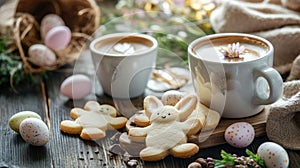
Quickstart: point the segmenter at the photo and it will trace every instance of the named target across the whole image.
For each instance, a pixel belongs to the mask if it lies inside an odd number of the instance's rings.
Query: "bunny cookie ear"
[[[183,121],[187,119],[187,118],[193,111],[196,107],[197,103],[197,96],[193,95],[188,95],[190,96],[187,96],[180,100],[175,106],[175,107],[179,112],[179,117],[180,121]]]
[[[145,112],[148,117],[150,117],[152,113],[154,113],[158,108],[159,110],[159,108],[164,106],[163,104],[157,97],[153,96],[147,96],[144,100],[144,106]]]

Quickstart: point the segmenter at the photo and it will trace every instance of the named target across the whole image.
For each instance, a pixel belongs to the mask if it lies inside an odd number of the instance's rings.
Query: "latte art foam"
[[[215,62],[245,62],[255,60],[261,57],[267,53],[269,49],[268,49],[267,45],[259,41],[253,39],[237,37],[232,37],[230,38],[219,38],[211,39],[211,41],[210,42],[200,43],[193,48],[193,52],[199,57],[205,60]],[[233,43],[240,43],[240,45],[244,47],[244,51],[240,53],[238,58],[232,58],[226,57],[222,51],[224,48],[228,47],[228,44],[232,44]]]
[[[127,36],[127,37],[116,38],[112,38],[101,41],[96,44],[95,43],[95,48],[100,51],[104,53],[106,53],[114,55],[128,55],[140,53],[146,51],[151,48],[153,44],[148,40],[140,37]]]
[[[127,42],[123,43],[117,43],[117,44],[113,46],[113,50],[122,54],[131,54],[135,52],[134,46],[129,43],[125,43]]]

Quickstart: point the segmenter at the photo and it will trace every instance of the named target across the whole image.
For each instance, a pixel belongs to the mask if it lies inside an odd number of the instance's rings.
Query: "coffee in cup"
[[[101,52],[107,53],[107,54],[115,56],[126,55],[136,54],[150,49],[153,45],[154,44],[150,41],[144,38],[136,36],[126,36],[121,38],[119,37],[114,37],[106,39],[107,40],[100,41],[94,45],[95,49]]]
[[[233,37],[228,39],[224,38],[215,38],[209,40],[211,41],[202,42],[196,45],[194,49],[193,48],[193,52],[197,53],[197,55],[202,57],[202,58],[210,61],[219,62],[245,62],[257,59],[261,57],[267,53],[269,49],[267,45],[259,41],[247,38],[243,39],[241,39],[238,37]],[[241,48],[242,46],[244,51],[240,53],[238,57],[231,58],[224,53],[226,49],[232,47],[232,45],[236,45],[236,49],[237,47]],[[216,56],[211,56],[211,52],[215,52]]]
[[[115,98],[130,98],[139,96],[143,94],[144,92],[151,73],[156,64],[157,51],[158,45],[157,41],[152,36],[143,34],[133,33],[115,33],[102,36],[97,38],[91,42],[90,47],[94,64],[98,78],[103,89],[105,93]]]
[[[251,116],[256,114],[263,110],[264,106],[272,103],[279,99],[282,93],[282,88],[283,82],[281,76],[276,70],[272,68],[274,50],[272,44],[268,41],[260,37],[252,35],[240,33],[222,33],[218,34],[210,35],[195,40],[190,44],[188,49],[190,70],[191,70],[194,88],[202,103],[211,108],[221,113],[223,117],[230,118],[239,118]]]

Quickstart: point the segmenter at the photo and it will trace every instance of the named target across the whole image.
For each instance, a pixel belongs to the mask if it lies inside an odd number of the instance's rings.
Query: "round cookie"
[[[142,111],[141,111],[134,115],[133,121],[137,126],[144,127],[150,125],[150,120],[148,116],[146,115],[144,110]]]
[[[148,116],[146,115],[144,110],[140,110],[142,111],[139,111],[135,114],[129,118],[126,124],[126,130],[129,130],[130,128],[139,127],[144,127],[150,125],[150,120]]]

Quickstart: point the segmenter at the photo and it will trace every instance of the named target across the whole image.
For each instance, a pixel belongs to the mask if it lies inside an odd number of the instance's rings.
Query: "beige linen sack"
[[[228,32],[237,32],[253,34],[266,38],[273,44],[275,50],[274,53],[274,67],[282,74],[288,73],[291,69],[293,60],[300,54],[300,13],[296,10],[292,10],[286,6],[288,3],[292,3],[291,0],[286,0],[284,5],[280,0],[274,0],[261,2],[260,0],[250,0],[246,1],[234,0],[223,0],[217,9],[212,12],[210,19],[212,26],[217,33]],[[293,0],[299,2],[292,2],[300,4],[300,0]]]

